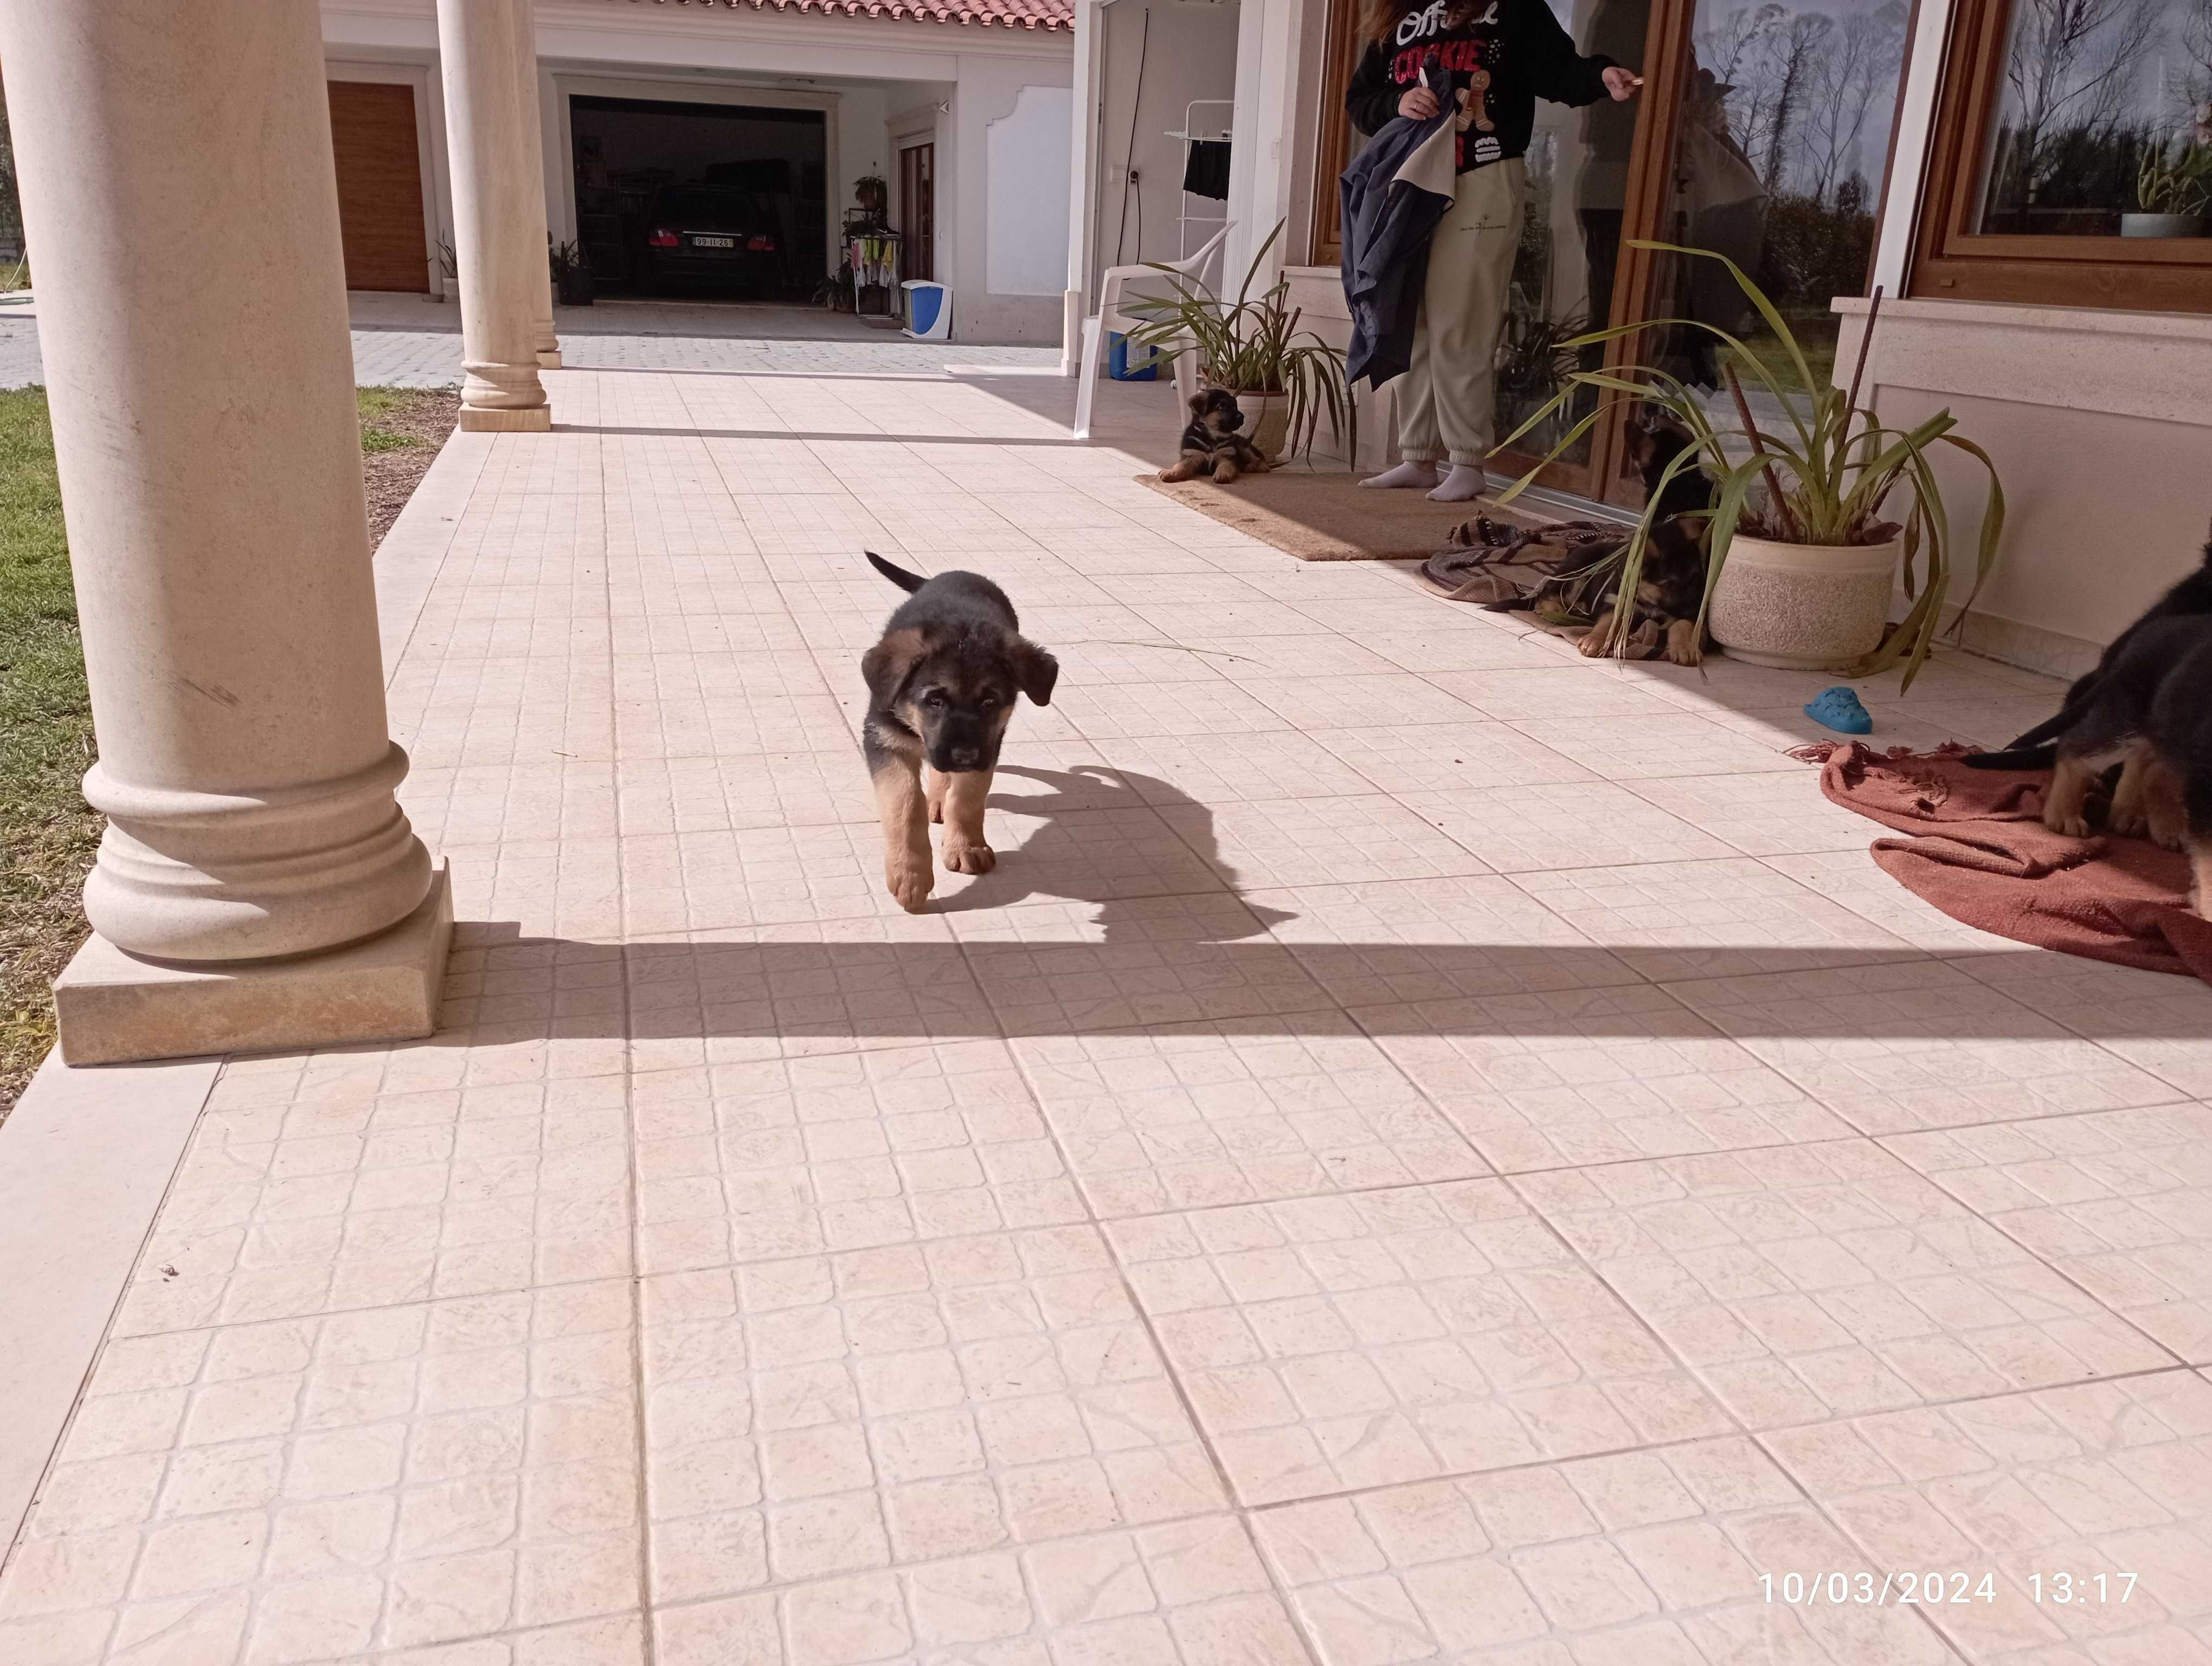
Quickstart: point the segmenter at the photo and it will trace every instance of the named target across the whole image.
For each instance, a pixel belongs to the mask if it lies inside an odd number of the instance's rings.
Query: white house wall
[[[1177,217],[1183,209],[1184,144],[1167,135],[1183,128],[1192,100],[1235,100],[1239,0],[1115,0],[1101,9],[1099,153],[1087,283],[1094,291],[1099,273],[1109,264],[1173,260],[1180,256]],[[1201,112],[1200,119],[1218,130],[1230,124],[1233,110],[1227,103]],[[1188,204],[1193,216],[1221,216],[1226,203],[1192,197]],[[1193,226],[1189,246],[1194,249],[1218,228]]]
[[[956,336],[967,340],[1048,342],[1060,340],[1062,309],[1056,283],[1050,293],[994,294],[988,283],[993,248],[990,125],[1015,115],[1025,88],[1070,88],[1072,57],[1049,60],[962,55],[953,102],[953,155],[950,163],[941,150],[939,156],[939,215],[945,213],[945,188],[949,183],[957,228],[951,267],[939,266],[939,278],[954,288]],[[1068,125],[1073,119],[1065,91],[1060,98],[1060,141],[1048,199],[1041,201],[1003,189],[996,245],[1001,266],[1012,258],[1013,271],[1032,274],[1044,252],[1057,250],[1055,271],[1065,271],[1067,261]],[[1022,169],[1024,189],[1042,189]]]
[[[1073,54],[1069,33],[897,20],[791,17],[702,8],[613,6],[602,0],[537,0],[536,18],[545,137],[548,221],[561,238],[573,237],[575,225],[565,94],[595,90],[605,95],[817,106],[830,113],[830,221],[834,228],[858,176],[895,174],[893,113],[944,104],[932,137],[937,146],[936,274],[955,289],[955,336],[970,341],[1051,341],[1060,337],[1059,282],[1047,294],[994,294],[989,286],[992,185],[987,154],[988,125],[1014,113],[1024,88],[1067,89]],[[441,114],[435,99],[437,44],[434,0],[329,0],[322,8],[326,53],[331,65],[384,65],[380,76],[419,76],[418,108],[430,112],[430,143],[424,147],[424,195],[433,246],[450,222]],[[1024,159],[1000,195],[1021,207],[999,228],[998,246],[1018,275],[1048,259],[1056,273],[1066,267],[1066,92],[1060,90],[1060,154],[1049,204],[1040,204]]]

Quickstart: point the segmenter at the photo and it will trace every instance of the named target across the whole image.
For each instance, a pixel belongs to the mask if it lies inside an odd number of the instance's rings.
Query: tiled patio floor
[[[1139,487],[1128,452],[1066,444],[1056,379],[599,370],[556,374],[554,435],[457,437],[380,558],[394,727],[414,756],[408,808],[454,874],[463,921],[442,1035],[423,1045],[232,1061],[220,1076],[0,1590],[5,1666],[762,1666],[911,1661],[989,1666],[1506,1666],[2202,1665],[2212,1641],[2212,990],[2030,951],[1959,927],[1892,885],[1786,747],[1816,733],[1796,708],[1826,679],[1745,667],[1607,666],[1367,566],[1302,565]],[[992,811],[996,873],[946,877],[921,916],[890,903],[855,738],[859,658],[892,601],[860,548],[998,576],[1064,666],[1059,699],[1018,714]],[[1866,688],[1885,740],[2002,739],[2049,711],[2055,687],[1987,662],[1943,660],[1907,700]],[[1145,445],[1171,431],[1164,391],[1106,391]]]

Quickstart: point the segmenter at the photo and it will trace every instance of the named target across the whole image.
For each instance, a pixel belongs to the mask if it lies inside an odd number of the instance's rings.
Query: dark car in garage
[[[672,185],[658,193],[647,216],[646,264],[653,277],[661,283],[738,291],[760,298],[777,295],[784,287],[784,254],[774,207],[759,194],[720,185]]]

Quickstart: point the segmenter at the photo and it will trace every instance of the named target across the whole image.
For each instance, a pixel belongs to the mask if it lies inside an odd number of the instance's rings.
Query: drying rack
[[[1181,130],[1167,131],[1165,137],[1182,142],[1184,169],[1178,178],[1181,211],[1178,215],[1178,259],[1188,258],[1193,252],[1190,233],[1193,227],[1207,228],[1206,235],[1211,236],[1212,228],[1228,224],[1225,200],[1221,204],[1222,214],[1192,214],[1191,203],[1210,204],[1215,199],[1198,198],[1180,187],[1188,176],[1191,145],[1195,143],[1231,143],[1234,100],[1194,100],[1187,105],[1185,123]],[[1216,107],[1224,112],[1218,131],[1203,131],[1196,112],[1202,107]]]

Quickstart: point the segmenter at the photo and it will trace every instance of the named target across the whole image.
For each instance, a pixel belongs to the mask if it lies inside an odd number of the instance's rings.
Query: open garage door
[[[622,294],[785,301],[808,298],[826,273],[826,122],[821,111],[573,95],[569,100],[580,243],[599,286]]]

